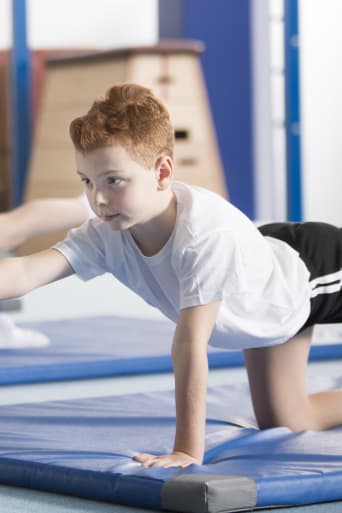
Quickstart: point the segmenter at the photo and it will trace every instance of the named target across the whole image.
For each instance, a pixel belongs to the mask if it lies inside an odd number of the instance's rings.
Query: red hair
[[[133,159],[148,169],[152,167],[157,157],[167,155],[173,158],[174,138],[174,132],[168,110],[164,105],[153,93],[150,89],[134,84],[119,84],[111,87],[107,92],[105,97],[95,101],[86,115],[76,118],[70,123],[70,135],[76,149],[84,154],[101,147],[116,145],[122,145]]]

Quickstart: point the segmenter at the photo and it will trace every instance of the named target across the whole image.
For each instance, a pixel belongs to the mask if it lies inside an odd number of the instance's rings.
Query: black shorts
[[[302,223],[272,223],[258,227],[263,235],[279,239],[287,243],[298,252],[310,273],[310,281],[312,286],[311,305],[311,311],[308,319],[301,329],[318,324],[341,323],[342,319],[342,229],[326,223],[312,222]]]

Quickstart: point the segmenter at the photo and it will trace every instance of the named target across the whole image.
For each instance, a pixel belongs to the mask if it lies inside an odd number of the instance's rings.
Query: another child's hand
[[[179,451],[159,456],[144,453],[135,455],[133,458],[136,461],[140,463],[145,467],[162,467],[166,468],[179,466],[184,468],[192,464],[201,464],[201,462],[185,453]]]

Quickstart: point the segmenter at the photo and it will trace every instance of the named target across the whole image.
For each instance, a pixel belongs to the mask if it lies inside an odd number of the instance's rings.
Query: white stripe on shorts
[[[312,290],[311,294],[311,298],[313,298],[320,294],[331,294],[340,291],[342,288],[342,269],[336,272],[316,278],[310,282]]]

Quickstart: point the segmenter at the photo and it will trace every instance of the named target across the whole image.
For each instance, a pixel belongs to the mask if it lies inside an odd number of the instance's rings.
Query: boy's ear
[[[163,156],[158,158],[155,165],[155,169],[158,183],[158,190],[163,190],[167,189],[171,182],[173,173],[173,162],[170,156]]]

